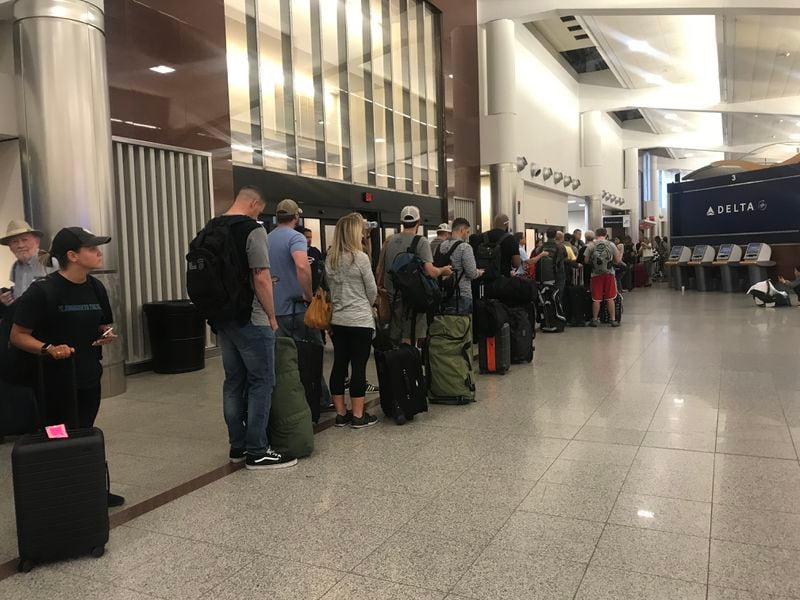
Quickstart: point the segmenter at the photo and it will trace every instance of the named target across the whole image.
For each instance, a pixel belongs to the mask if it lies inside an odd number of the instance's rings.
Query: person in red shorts
[[[603,228],[598,228],[595,233],[595,241],[588,246],[584,259],[586,264],[591,266],[592,319],[589,325],[593,327],[598,327],[601,302],[606,301],[609,316],[615,315],[615,300],[618,293],[614,267],[621,262],[621,254],[615,245],[607,239],[607,231]],[[610,320],[611,327],[617,327],[621,324],[616,320]]]

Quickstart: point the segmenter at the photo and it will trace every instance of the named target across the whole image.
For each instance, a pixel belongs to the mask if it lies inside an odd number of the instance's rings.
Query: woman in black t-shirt
[[[46,410],[46,424],[65,423],[82,428],[92,427],[99,409],[101,395],[102,347],[115,341],[112,327],[113,317],[107,293],[102,283],[90,275],[91,271],[102,268],[103,256],[100,246],[110,242],[110,237],[95,235],[79,226],[61,229],[53,239],[51,253],[58,261],[60,270],[34,283],[18,301],[11,333],[11,343],[19,349],[34,355],[48,356],[53,359],[45,364]],[[68,391],[73,386],[71,356],[74,364],[74,383],[77,388],[77,423],[74,422],[74,402]],[[124,503],[123,497],[109,494],[109,507]]]

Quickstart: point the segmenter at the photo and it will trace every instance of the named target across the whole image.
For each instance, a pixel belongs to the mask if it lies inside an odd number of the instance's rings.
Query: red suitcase
[[[644,287],[651,285],[650,284],[646,266],[644,263],[639,263],[633,266],[633,283],[635,288]]]

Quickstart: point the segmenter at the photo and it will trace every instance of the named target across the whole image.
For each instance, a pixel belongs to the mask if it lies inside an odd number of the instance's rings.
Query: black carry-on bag
[[[109,484],[103,433],[99,428],[80,429],[69,427],[66,438],[51,439],[44,433],[23,436],[16,443],[12,451],[12,471],[19,553],[18,569],[23,572],[29,572],[35,563],[64,559],[89,554],[95,557],[103,556],[109,537],[108,498]],[[43,359],[39,359],[38,369],[39,389],[37,408],[40,423],[44,422],[46,411]],[[75,382],[74,358],[71,362],[73,410],[73,423],[77,423],[77,396]]]
[[[531,363],[534,357],[535,321],[535,310],[532,302],[524,305],[507,306],[510,330],[511,362],[513,364]]]
[[[413,419],[415,415],[428,410],[426,395],[427,387],[423,373],[421,353],[415,346],[403,343],[396,347],[389,340],[385,331],[377,335],[374,343],[376,367],[379,382],[381,407],[385,415],[394,420],[397,425],[402,425]],[[416,320],[416,313],[411,320],[412,336]]]
[[[615,303],[615,319],[617,322],[621,322],[623,311],[623,296],[619,292],[614,301]],[[599,320],[603,323],[610,323],[607,306],[607,303],[604,299],[600,304]]]

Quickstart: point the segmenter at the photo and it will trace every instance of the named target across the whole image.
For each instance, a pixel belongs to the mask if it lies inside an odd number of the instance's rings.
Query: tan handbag
[[[304,318],[304,324],[308,327],[320,330],[327,330],[331,327],[332,310],[332,306],[328,292],[320,285],[315,293],[313,298],[306,311]]]

